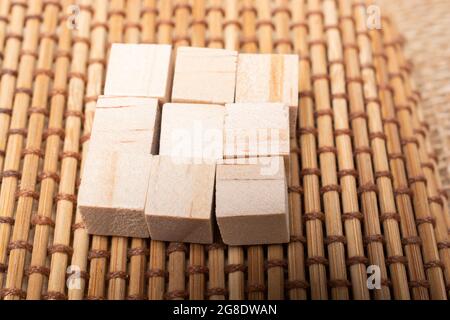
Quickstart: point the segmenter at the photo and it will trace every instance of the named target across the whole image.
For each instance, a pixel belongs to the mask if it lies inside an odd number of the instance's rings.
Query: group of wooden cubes
[[[90,234],[151,238],[156,240],[201,243],[211,243],[216,240],[214,230],[217,223],[223,242],[230,245],[243,245],[287,242],[289,238],[287,179],[290,135],[295,131],[298,101],[298,57],[294,55],[239,54],[235,51],[219,49],[180,47],[174,54],[170,45],[154,45],[114,44],[111,49],[104,95],[98,99],[88,152],[79,189],[78,206]]]

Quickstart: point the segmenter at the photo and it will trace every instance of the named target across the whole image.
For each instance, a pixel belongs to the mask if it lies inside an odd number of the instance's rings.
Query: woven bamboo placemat
[[[392,16],[394,21],[407,40],[405,44],[405,54],[411,58],[414,65],[413,76],[422,95],[422,103],[424,115],[430,125],[430,140],[439,160],[439,172],[442,178],[443,186],[448,194],[450,190],[450,114],[449,110],[450,96],[450,73],[449,69],[450,53],[450,2],[445,0],[414,0],[410,1],[392,0],[381,0],[382,8]]]
[[[226,0],[159,1],[151,0],[79,0],[69,13],[73,0],[48,0],[18,1],[2,0],[0,4],[0,57],[2,66],[0,84],[0,163],[2,178],[0,192],[0,286],[3,299],[412,299],[447,299],[450,277],[449,218],[446,199],[442,194],[434,155],[429,153],[428,136],[429,128],[423,120],[419,95],[410,76],[411,66],[404,56],[399,35],[388,18],[382,19],[382,29],[367,30],[364,2],[348,0]],[[236,49],[245,52],[298,53],[300,60],[298,136],[292,138],[289,190],[291,241],[285,245],[228,247],[218,242],[209,246],[112,237],[88,236],[76,207],[77,186],[87,150],[96,101],[102,90],[109,46],[113,42],[171,43],[177,46],[186,45]],[[374,272],[374,283],[379,289],[369,290],[367,282],[368,273]]]

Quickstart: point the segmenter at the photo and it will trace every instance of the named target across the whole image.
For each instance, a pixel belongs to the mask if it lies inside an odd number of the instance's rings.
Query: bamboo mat
[[[444,0],[414,0],[410,1],[394,0],[382,0],[381,3],[387,12],[391,13],[400,30],[406,38],[405,53],[411,58],[414,65],[413,77],[422,95],[423,113],[430,125],[430,139],[439,161],[439,170],[445,191],[450,195],[450,114],[449,110],[450,92],[450,1]]]
[[[442,193],[434,155],[430,153],[427,137],[430,129],[423,120],[420,97],[410,76],[411,66],[404,56],[399,35],[388,17],[382,19],[382,29],[367,30],[364,4],[360,1],[338,0],[191,0],[165,1],[145,0],[80,0],[68,15],[72,0],[53,1],[49,0],[18,1],[2,0],[0,4],[0,56],[1,60],[0,107],[0,168],[2,175],[0,191],[0,286],[3,299],[369,299],[447,299],[450,280],[449,216],[447,202]],[[77,186],[88,146],[96,99],[102,92],[108,50],[112,42],[172,43],[176,46],[187,45],[234,49],[244,52],[296,52],[300,58],[298,137],[293,137],[291,143],[289,192],[291,240],[287,245],[228,247],[219,242],[208,246],[115,237],[87,236],[76,205]],[[374,270],[381,289],[369,290],[366,281]]]

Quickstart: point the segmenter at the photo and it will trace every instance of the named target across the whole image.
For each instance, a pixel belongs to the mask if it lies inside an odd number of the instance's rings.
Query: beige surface
[[[100,96],[97,102],[93,127],[91,134],[90,148],[94,150],[113,149],[122,152],[135,152],[156,154],[158,150],[161,110],[156,99],[152,98],[136,97],[114,97]]]
[[[92,234],[140,237],[148,237],[148,231],[145,225],[144,208],[150,170],[151,153],[157,150],[160,113],[157,99],[136,97],[107,97],[103,96],[98,99],[95,117],[91,134],[90,146],[84,167],[78,199],[78,207],[85,220],[88,232]]]
[[[223,151],[223,131],[225,111],[225,106],[205,104],[169,103],[163,106],[160,143],[160,155],[162,155],[194,160],[199,162],[212,163],[219,159],[222,159]]]
[[[155,240],[202,243],[211,243],[213,239],[213,222],[212,213],[215,172],[216,168],[215,164],[182,164],[169,157],[155,156],[152,161],[152,165],[148,188],[145,212],[151,238]]]
[[[172,94],[172,102],[182,102],[205,103],[222,104],[234,102],[236,78],[237,56],[237,51],[218,49],[181,47],[177,49],[177,53]]]
[[[168,45],[138,44],[113,44],[108,64],[108,71],[106,77],[106,81],[104,94],[110,96],[131,96],[152,97],[157,98],[164,102],[169,101],[171,87],[172,75],[172,46]]]
[[[404,48],[406,55],[413,64],[413,77],[417,85],[422,98],[422,106],[424,117],[430,126],[430,142],[439,160],[438,164],[439,172],[442,178],[443,186],[448,194],[450,194],[450,83],[450,70],[449,66],[450,56],[450,0],[378,0],[377,3],[381,5],[382,15],[389,14],[393,19],[406,40]]]
[[[236,104],[226,104],[225,125],[225,133],[224,158],[254,157],[259,156],[283,156],[288,157],[290,152],[289,145],[289,108],[285,105],[281,103],[236,103]]]
[[[238,57],[238,62],[236,88],[236,102],[282,102],[286,104],[290,107],[290,116],[291,134],[295,134],[295,128],[297,119],[298,101],[298,77],[299,67],[297,55],[266,54],[240,54]]]
[[[217,166],[216,191],[216,217],[223,241],[229,245],[245,245],[289,242],[288,211],[287,194],[283,158],[279,157],[274,157],[269,167],[267,163],[247,164],[242,165],[236,164],[223,164]]]
[[[84,218],[88,233],[99,235],[109,235],[139,237],[148,237],[148,231],[145,222],[144,209],[152,156],[148,154],[126,153],[115,151],[108,152],[104,150],[90,152],[87,158],[78,197],[78,207]]]

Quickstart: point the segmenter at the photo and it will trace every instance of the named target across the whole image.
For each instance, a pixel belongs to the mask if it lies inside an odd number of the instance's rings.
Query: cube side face
[[[223,131],[225,112],[225,108],[219,105],[181,104],[171,103],[163,105],[163,111],[161,125],[160,148],[160,155],[178,158],[192,159],[194,163],[202,163],[211,164],[222,158],[223,154]]]
[[[245,245],[279,243],[289,242],[289,227],[288,204],[286,185],[286,181],[283,168],[283,177],[275,175],[265,178],[257,173],[258,166],[252,165],[243,168],[239,165],[218,165],[216,184],[216,217],[222,237],[225,243],[231,245]],[[248,174],[242,174],[242,170],[249,170]],[[283,161],[280,166],[283,167]],[[243,178],[239,178],[241,174]]]
[[[125,209],[119,210],[112,210],[109,208],[103,208],[80,205],[79,209],[85,223],[88,234],[107,236],[121,236],[125,237],[148,238],[149,234],[143,211],[139,210],[129,210]]]
[[[202,165],[179,163],[173,158],[162,156],[155,156],[153,163],[148,186],[147,199],[145,209],[146,218],[152,238],[168,241],[179,241],[209,243],[209,239],[212,238],[212,214],[215,173],[215,165]]]
[[[172,92],[172,102],[187,103],[204,103],[221,104],[230,103],[234,101],[236,81],[237,57],[237,52],[229,50],[204,48],[194,48],[180,47],[177,52]]]
[[[213,229],[212,220],[204,219],[192,219],[146,214],[146,220],[150,236],[153,240],[181,242],[196,243],[209,244],[213,242]]]
[[[114,152],[101,151],[101,154],[94,152],[89,153],[85,166],[79,192],[78,200],[81,205],[105,207],[110,209],[121,208],[127,208],[143,211],[144,207],[148,181],[150,173],[151,155],[141,154],[131,154]]]
[[[289,115],[289,109],[285,104],[279,103],[236,103],[236,104],[226,104],[224,143],[224,158],[256,157],[275,156],[289,156],[290,150]]]
[[[148,233],[143,232],[142,225],[145,221],[144,211],[148,180],[150,173],[151,155],[139,154],[104,153],[100,155],[96,152],[88,154],[78,197],[78,206],[84,217],[89,232],[93,234],[147,237]]]
[[[168,101],[172,77],[171,73],[172,67],[172,49],[170,45],[132,44],[113,44],[108,65],[108,70],[105,85],[105,95],[112,96],[127,96],[150,97],[157,98],[164,102]]]
[[[269,215],[262,217],[257,215],[230,217],[225,217],[217,218],[217,222],[219,226],[221,236],[225,244],[230,245],[253,245],[272,244],[285,243],[289,242],[290,233],[289,232],[288,220],[286,214],[278,214],[274,215]]]

